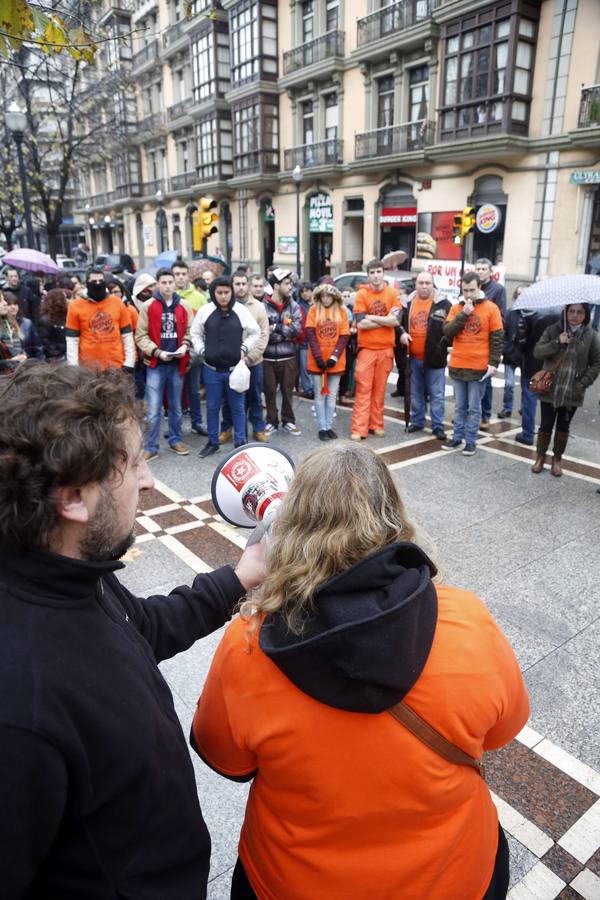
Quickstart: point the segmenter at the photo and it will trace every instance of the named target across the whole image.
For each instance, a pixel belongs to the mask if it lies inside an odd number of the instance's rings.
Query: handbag
[[[483,759],[477,759],[470,756],[464,751],[449,741],[403,702],[399,702],[387,710],[393,717],[424,744],[443,758],[456,765],[464,765],[474,768],[485,781]]]
[[[553,368],[548,370],[542,369],[535,373],[530,380],[530,392],[537,394],[546,394],[550,392],[557,370],[565,359],[563,354]]]

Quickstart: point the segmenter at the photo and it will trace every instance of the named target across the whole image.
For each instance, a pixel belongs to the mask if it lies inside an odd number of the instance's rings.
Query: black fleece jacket
[[[244,590],[230,566],[195,578],[192,587],[179,587],[168,595],[139,600],[122,586],[113,573],[122,563],[90,563],[42,553],[23,556],[0,546],[0,851],[3,897],[52,900],[200,900],[205,897],[211,844],[198,801],[194,773],[170,691],[157,665],[224,624]]]

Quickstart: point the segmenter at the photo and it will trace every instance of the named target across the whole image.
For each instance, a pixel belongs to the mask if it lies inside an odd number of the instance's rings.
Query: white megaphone
[[[259,540],[272,524],[294,475],[294,465],[292,459],[282,450],[259,443],[248,443],[230,452],[214,471],[211,487],[212,501],[219,515],[229,523],[239,527],[252,528],[262,525],[254,539]]]

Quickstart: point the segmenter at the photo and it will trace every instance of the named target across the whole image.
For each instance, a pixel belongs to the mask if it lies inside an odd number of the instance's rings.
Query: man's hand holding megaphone
[[[261,541],[254,543],[249,543],[243,553],[235,569],[235,573],[245,590],[249,591],[261,585],[266,575],[266,542]]]
[[[259,541],[264,549],[262,540],[275,516],[285,494],[289,488],[294,472],[293,462],[287,454],[277,448],[259,443],[249,443],[232,451],[216,468],[212,479],[211,492],[213,502],[218,513],[228,522],[236,526],[254,529],[247,546],[256,545]],[[249,557],[249,561],[258,562],[258,557]]]

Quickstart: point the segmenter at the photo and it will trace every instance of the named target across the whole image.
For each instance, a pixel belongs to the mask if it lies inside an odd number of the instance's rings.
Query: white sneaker
[[[288,422],[283,425],[282,428],[283,431],[298,437],[302,433],[300,428],[294,423]]]
[[[270,423],[267,423],[264,430],[267,435],[273,434],[273,433],[277,432],[278,428],[278,426],[276,426]]]

